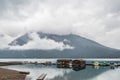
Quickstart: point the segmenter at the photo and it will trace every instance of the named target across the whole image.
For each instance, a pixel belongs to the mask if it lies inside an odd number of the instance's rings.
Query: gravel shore
[[[19,72],[20,71],[6,69],[0,68],[0,80],[25,80],[25,78],[27,74],[24,74],[24,71],[23,73]]]

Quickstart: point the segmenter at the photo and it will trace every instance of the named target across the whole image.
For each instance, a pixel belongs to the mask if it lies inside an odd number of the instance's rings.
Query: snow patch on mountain
[[[24,50],[28,49],[26,50],[30,49],[34,49],[47,50],[51,50],[55,49],[60,50],[69,49],[73,49],[75,48],[67,44],[64,44],[64,41],[69,41],[67,40],[66,40],[59,42],[54,41],[56,40],[48,39],[47,36],[44,38],[40,38],[38,34],[35,32],[31,32],[33,33],[28,33],[28,36],[30,40],[28,40],[30,41],[23,45],[17,45],[16,42],[18,41],[14,41],[14,47],[13,45],[9,45],[9,49],[13,49],[17,50],[16,49],[20,50]]]

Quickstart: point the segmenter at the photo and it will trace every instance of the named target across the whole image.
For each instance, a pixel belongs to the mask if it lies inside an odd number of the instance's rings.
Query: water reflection
[[[94,78],[88,80],[120,80],[120,76],[119,78],[120,72],[120,68],[118,68],[114,70],[110,70],[106,71],[99,75],[94,77]]]
[[[62,67],[58,65],[52,65],[48,66],[42,65],[37,64],[39,65],[31,64],[17,65],[7,66],[3,66],[3,68],[5,68],[17,70],[30,72],[30,75],[26,76],[29,77],[29,80],[36,80],[42,73],[46,73],[47,75],[45,80],[120,80],[119,73],[120,75],[120,68],[118,67],[112,66],[114,65],[103,67],[105,66],[92,66],[86,65],[88,66],[83,65],[83,66],[75,64],[76,63],[75,61],[74,65],[69,65],[69,68],[68,66],[65,68],[64,69],[62,65]],[[111,70],[111,67],[114,67],[114,69],[112,68]],[[28,78],[26,79],[28,80]]]
[[[30,73],[30,75],[27,75],[33,79],[30,80],[36,80],[40,74],[41,75],[43,73],[47,73],[47,75],[46,80],[118,80],[118,79],[120,80],[118,73],[119,74],[120,74],[120,70],[119,68],[114,70],[111,70],[110,67],[101,67],[97,68],[92,66],[86,66],[85,68],[81,68],[79,67],[78,69],[78,67],[66,69],[67,68],[56,68],[56,66],[47,66],[47,67],[39,65],[28,64],[24,65],[20,65],[8,66],[3,67],[5,68],[17,70],[29,71]],[[108,74],[109,76],[114,74],[114,76],[111,76],[111,79],[108,79]],[[113,79],[114,77],[118,77],[114,79]],[[106,79],[101,79],[101,78],[105,78]]]
[[[101,68],[97,70],[95,69],[91,66],[86,66],[86,69],[83,69],[76,72],[77,71],[72,71],[68,74],[64,74],[64,76],[57,76],[51,80],[85,80],[86,80],[94,77],[110,69],[107,67],[106,68],[100,67]],[[67,78],[68,79],[66,79],[66,78]]]
[[[85,66],[83,67],[75,67],[74,65],[73,69],[74,71],[78,71],[82,70],[86,68]]]
[[[49,66],[37,65],[31,64],[27,64],[25,65],[19,65],[9,66],[5,66],[2,68],[15,69],[13,70],[25,71],[30,72],[30,76],[29,74],[28,77],[32,77],[32,80],[36,80],[42,73],[46,73],[47,75],[46,79],[47,78],[48,79],[52,79],[56,76],[64,76],[64,74],[67,74],[71,72],[73,70],[69,69],[59,69],[55,67],[57,66]]]

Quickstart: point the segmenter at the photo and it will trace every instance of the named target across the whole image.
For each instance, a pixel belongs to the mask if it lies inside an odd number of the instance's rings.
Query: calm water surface
[[[23,65],[19,65],[5,66],[1,67],[4,68],[16,70],[23,71],[28,71],[31,73],[27,76],[26,80],[35,80],[43,73],[47,73],[47,75],[45,79],[46,80],[120,80],[120,69],[119,67],[114,69],[111,69],[110,66],[106,67],[100,67],[86,66],[86,68],[78,71],[73,71],[75,70],[69,69],[57,68],[56,65],[49,66],[39,65],[29,64],[25,64]],[[54,62],[57,60],[55,59],[0,59],[1,62],[10,61],[34,61],[32,62],[36,61],[41,62],[50,61]],[[97,61],[95,60],[99,61],[98,60],[102,61],[100,60],[105,61],[120,61],[120,59],[85,59],[88,61]]]

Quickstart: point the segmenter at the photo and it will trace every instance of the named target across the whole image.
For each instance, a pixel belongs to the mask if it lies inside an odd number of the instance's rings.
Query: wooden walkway
[[[47,74],[44,74],[43,72],[43,74],[39,76],[37,80],[44,80]]]

